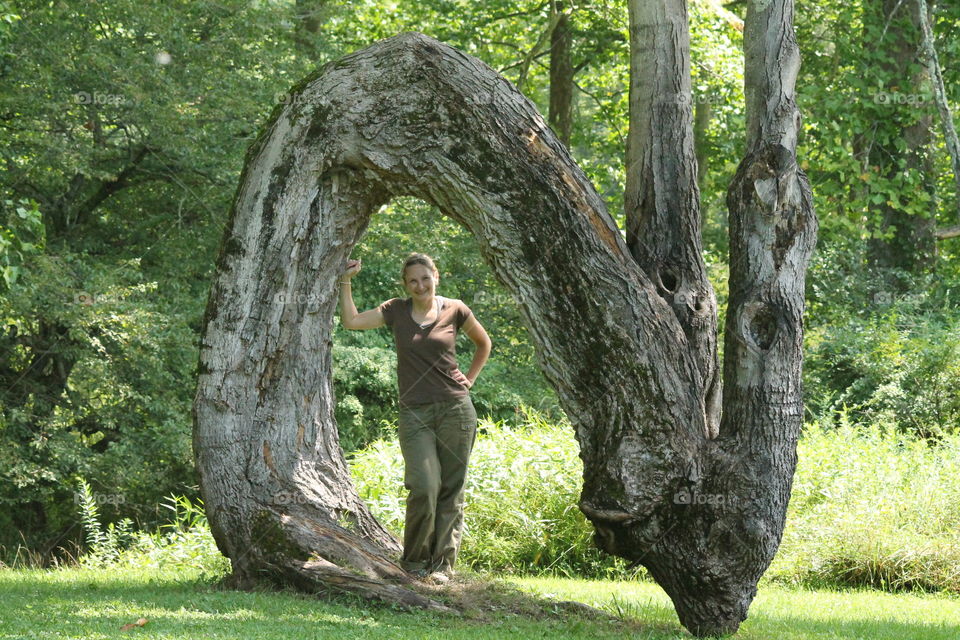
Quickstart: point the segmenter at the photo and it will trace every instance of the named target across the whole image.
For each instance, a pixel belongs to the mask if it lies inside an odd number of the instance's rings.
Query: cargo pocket
[[[460,403],[459,412],[461,423],[461,429],[465,431],[476,430],[478,420],[475,408],[469,395],[467,395]]]

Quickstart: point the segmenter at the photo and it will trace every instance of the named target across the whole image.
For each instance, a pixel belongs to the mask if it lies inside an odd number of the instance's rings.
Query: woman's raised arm
[[[359,314],[352,297],[351,279],[360,271],[361,265],[360,260],[348,260],[346,267],[340,278],[340,311],[341,321],[344,327],[351,330],[374,329],[384,326],[385,322],[382,312],[377,308],[371,309]]]

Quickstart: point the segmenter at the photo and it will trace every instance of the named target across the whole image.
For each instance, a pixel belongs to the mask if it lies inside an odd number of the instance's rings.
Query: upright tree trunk
[[[561,141],[569,147],[571,137],[573,117],[573,102],[574,70],[572,60],[572,35],[570,25],[569,14],[565,12],[562,0],[556,0],[555,9],[559,16],[551,34],[550,65],[550,97],[548,117],[550,125]]]
[[[864,0],[864,17],[866,46],[881,53],[879,67],[891,80],[876,99],[883,111],[870,150],[869,165],[878,168],[883,177],[895,181],[907,174],[918,176],[923,180],[919,188],[931,195],[926,213],[919,214],[906,208],[911,199],[906,197],[901,204],[889,198],[876,206],[877,212],[872,215],[874,230],[892,237],[881,236],[872,238],[869,245],[869,259],[873,266],[888,271],[888,283],[899,289],[903,284],[888,270],[897,269],[915,273],[929,269],[935,263],[935,187],[926,177],[934,174],[931,148],[933,119],[930,111],[918,97],[928,79],[926,70],[918,64],[918,51],[921,41],[921,17],[918,3],[913,0]],[[877,39],[877,31],[884,35]]]
[[[640,561],[671,596],[683,624],[697,635],[734,631],[745,617],[758,580],[772,559],[781,538],[795,463],[796,438],[801,424],[800,381],[804,272],[815,241],[816,224],[807,181],[795,163],[795,147],[799,118],[793,99],[799,59],[792,28],[792,1],[750,2],[745,30],[748,152],[730,189],[731,278],[726,338],[722,419],[716,409],[715,301],[700,258],[698,198],[690,108],[689,55],[685,5],[681,0],[631,1],[631,139],[628,145],[627,224],[631,252],[676,313],[697,369],[705,430],[689,451],[671,447],[676,456],[670,474],[641,473],[620,483],[664,482],[674,490],[671,499],[639,513],[637,505],[607,506],[606,517],[592,517],[604,541],[608,550]],[[662,441],[645,428],[640,435],[648,449],[663,448]],[[718,439],[712,423],[720,417]],[[614,526],[617,517],[626,526]]]
[[[716,301],[702,258],[700,209],[692,115],[688,19],[685,0],[630,0],[630,125],[626,154],[627,168],[625,206],[628,245],[635,260],[656,285],[658,294],[671,306],[693,351],[701,390],[704,433],[707,438],[715,437],[719,424],[721,389],[717,348],[717,322]]]
[[[740,260],[763,267],[744,271],[733,284],[743,289],[727,348],[748,349],[728,375],[734,388],[725,403],[732,418],[716,440],[709,424],[711,338],[699,318],[713,314],[677,298],[687,288],[708,295],[698,256],[692,167],[683,168],[690,186],[681,204],[682,230],[670,230],[667,209],[656,209],[646,218],[640,255],[651,267],[641,267],[590,184],[530,102],[486,64],[420,34],[402,34],[333,63],[303,82],[279,109],[249,154],[226,233],[204,323],[195,411],[194,447],[213,534],[241,583],[261,577],[311,588],[342,588],[408,604],[437,605],[402,588],[403,576],[393,562],[399,545],[370,515],[352,487],[338,443],[331,378],[331,338],[339,272],[378,207],[397,194],[423,198],[469,229],[497,279],[518,299],[542,368],[576,430],[585,469],[581,508],[594,523],[602,548],[643,563],[672,596],[683,623],[698,635],[737,629],[782,532],[799,414],[799,325],[805,264],[815,225],[790,146],[770,162],[764,136],[751,166],[767,168],[762,177],[742,178],[745,208],[737,234],[752,247]],[[772,177],[782,188],[774,204],[759,208],[746,186],[759,189]],[[658,253],[652,234],[662,234],[667,253]],[[792,79],[775,88],[792,97]]]

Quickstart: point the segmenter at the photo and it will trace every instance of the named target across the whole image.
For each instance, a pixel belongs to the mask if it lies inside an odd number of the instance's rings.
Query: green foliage
[[[16,529],[35,530],[32,522],[20,520],[10,505],[43,503],[47,526],[57,530],[72,523],[68,489],[75,474],[83,475],[100,492],[116,497],[102,505],[103,515],[111,521],[129,517],[144,525],[156,520],[153,506],[165,492],[191,490],[194,462],[190,446],[189,419],[192,385],[190,381],[196,360],[191,318],[199,314],[196,301],[192,308],[160,295],[158,283],[145,280],[139,261],[121,262],[111,269],[99,268],[72,256],[64,258],[39,255],[6,296],[0,298],[0,315],[8,326],[0,345],[8,369],[0,398],[4,410],[0,415],[0,501],[7,506],[0,518],[6,536],[16,535]],[[19,372],[28,370],[38,348],[59,354],[37,378]],[[68,374],[61,386],[49,382],[57,373]]]
[[[17,202],[6,198],[0,210],[0,274],[2,278],[0,285],[0,293],[8,290],[13,286],[20,274],[27,259],[32,257],[44,249],[45,230],[37,203],[27,199],[22,199]]]
[[[908,293],[894,291],[879,277],[864,276],[837,281],[837,271],[849,268],[842,253],[834,249],[820,254],[812,266],[810,277],[812,326],[806,333],[804,377],[808,417],[828,421],[841,410],[852,420],[861,424],[888,424],[921,437],[938,438],[944,434],[960,432],[960,397],[953,391],[960,372],[960,320],[957,313],[957,282],[941,278],[900,276]]]
[[[103,566],[116,561],[122,549],[128,545],[133,538],[132,523],[129,519],[124,519],[115,524],[110,522],[105,528],[102,527],[96,498],[87,482],[81,479],[78,482],[77,502],[80,513],[80,518],[84,533],[88,551],[80,558],[84,564],[90,566]]]
[[[0,544],[19,544],[21,531],[31,547],[69,530],[73,519],[69,488],[75,475],[86,477],[95,490],[118,498],[100,505],[102,519],[119,522],[127,516],[145,527],[160,520],[155,505],[169,492],[195,492],[190,430],[199,327],[220,234],[245,151],[261,121],[283,97],[283,92],[313,64],[313,59],[294,57],[295,35],[286,25],[296,9],[289,2],[141,3],[123,0],[109,3],[0,3],[1,74],[9,90],[0,94],[0,140],[5,170],[0,180],[0,270],[0,450]]]
[[[534,409],[524,408],[522,418],[516,426],[482,419],[470,465],[466,495],[465,526],[460,561],[476,569],[601,577],[623,576],[624,563],[604,555],[592,545],[592,528],[577,507],[582,475],[582,465],[569,423],[550,424]],[[405,509],[402,457],[395,437],[378,441],[351,457],[351,470],[360,494],[383,523],[398,534],[402,532]]]
[[[952,434],[933,447],[922,439],[895,433],[880,426],[857,428],[844,416],[839,426],[810,425],[799,442],[799,463],[780,551],[767,576],[776,581],[835,586],[867,586],[887,590],[908,590],[912,589],[960,591],[960,436]]]
[[[333,349],[335,390],[337,399],[335,414],[340,437],[340,443],[344,451],[352,451],[380,436],[381,421],[395,419],[397,407],[396,398],[396,354],[387,348],[348,346],[335,344]]]
[[[154,532],[132,531],[132,521],[125,519],[116,524],[102,525],[95,495],[86,481],[80,480],[77,499],[87,547],[79,559],[81,565],[87,567],[131,567],[155,569],[180,568],[194,568],[219,575],[229,568],[229,562],[216,548],[201,501],[193,502],[186,496],[170,496],[160,505],[169,512],[169,520]]]
[[[800,141],[801,164],[809,174],[821,223],[820,245],[856,246],[856,241],[883,239],[892,246],[897,230],[885,225],[882,208],[888,206],[902,213],[911,225],[922,225],[924,219],[956,220],[954,186],[916,163],[906,161],[905,130],[925,122],[932,130],[934,143],[918,153],[932,156],[932,163],[944,169],[948,162],[928,79],[919,72],[915,46],[898,44],[900,35],[913,43],[920,37],[909,23],[910,11],[899,11],[891,21],[879,14],[883,3],[856,2],[852,3],[829,2],[800,4],[796,16],[797,39],[804,58],[797,100],[804,117],[803,135]],[[941,65],[946,74],[948,98],[954,103],[960,95],[960,86],[955,71],[958,49],[948,35],[959,27],[960,14],[954,6],[939,5],[936,42]]]
[[[945,436],[933,447],[924,440],[877,427],[858,428],[845,418],[838,427],[810,424],[798,444],[799,461],[782,546],[766,578],[775,582],[813,584],[822,587],[868,586],[888,590],[960,590],[960,434]],[[461,561],[473,567],[500,572],[537,573],[614,578],[628,576],[622,562],[604,556],[592,545],[592,529],[577,508],[582,469],[570,424],[546,422],[537,412],[528,409],[517,426],[483,421],[470,465]],[[394,436],[389,436],[354,454],[350,465],[358,490],[381,521],[398,534],[402,531],[405,507],[402,477],[402,457]]]

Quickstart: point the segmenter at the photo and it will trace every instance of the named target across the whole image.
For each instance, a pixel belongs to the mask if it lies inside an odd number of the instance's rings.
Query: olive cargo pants
[[[428,404],[399,408],[398,435],[404,462],[404,484],[409,493],[407,498],[404,537],[404,551],[400,565],[406,570],[445,571],[451,569],[456,561],[462,533],[464,493],[467,465],[476,435],[477,416],[470,395]]]

